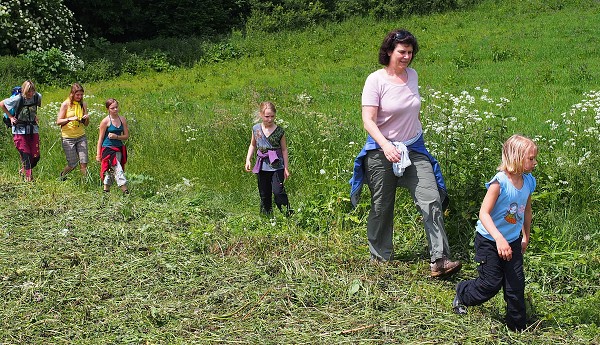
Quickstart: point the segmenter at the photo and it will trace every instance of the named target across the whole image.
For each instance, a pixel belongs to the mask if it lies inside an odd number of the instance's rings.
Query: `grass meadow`
[[[469,10],[386,21],[358,18],[299,31],[267,34],[233,32],[228,42],[239,57],[228,61],[84,85],[92,123],[87,132],[90,149],[90,176],[82,179],[75,170],[64,183],[56,180],[65,163],[55,116],[69,90],[37,85],[44,97],[40,115],[41,161],[34,171],[35,183],[20,182],[18,156],[7,130],[0,130],[0,294],[0,344],[600,344],[600,273],[599,190],[600,68],[600,2],[590,1],[486,1]],[[454,257],[463,260],[463,272],[448,280],[430,280],[426,242],[421,222],[407,192],[398,193],[395,223],[396,262],[386,265],[370,265],[366,237],[366,218],[369,208],[367,189],[357,209],[351,210],[348,193],[353,160],[367,138],[360,118],[360,97],[365,77],[377,68],[377,51],[385,33],[396,27],[408,28],[418,39],[421,49],[412,65],[419,73],[427,144],[442,165],[452,202],[445,222]],[[516,131],[534,138],[539,146],[532,238],[525,260],[527,302],[532,325],[523,333],[512,333],[502,324],[505,306],[501,294],[464,316],[452,314],[455,282],[476,276],[472,239],[485,182],[494,175],[503,141]],[[242,170],[258,103],[266,99],[277,104],[277,122],[286,128],[292,174],[286,186],[296,213],[289,219],[276,212],[272,218],[260,217],[255,176]],[[128,177],[132,194],[125,198],[115,187],[110,194],[102,194],[95,154],[98,123],[106,113],[103,103],[109,97],[117,98],[130,126]]]

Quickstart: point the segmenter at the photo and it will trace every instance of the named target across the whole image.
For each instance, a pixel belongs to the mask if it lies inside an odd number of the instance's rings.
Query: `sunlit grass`
[[[18,158],[8,134],[1,137],[0,198],[4,206],[0,212],[0,271],[3,296],[0,343],[223,343],[240,340],[246,343],[559,343],[586,344],[600,341],[597,309],[599,272],[597,159],[598,135],[596,83],[600,59],[590,52],[590,41],[598,37],[597,4],[589,8],[572,5],[558,10],[541,3],[495,5],[490,2],[469,12],[451,13],[386,22],[358,19],[299,32],[287,32],[248,39],[234,35],[231,43],[246,56],[227,62],[84,85],[93,120],[87,132],[93,161],[99,120],[106,115],[104,99],[116,97],[130,126],[128,176],[133,194],[125,198],[115,191],[104,196],[95,182],[81,182],[75,170],[63,184],[55,180],[65,163],[58,127],[53,124],[58,108],[68,92],[40,86],[45,97],[41,114],[42,160],[35,170],[36,182],[30,185],[17,180]],[[426,243],[421,223],[407,192],[398,193],[395,242],[400,261],[390,266],[370,266],[365,235],[368,194],[354,211],[347,201],[352,162],[366,139],[360,116],[360,95],[366,75],[377,68],[376,53],[383,35],[393,27],[406,27],[418,36],[422,49],[413,65],[420,75],[426,141],[443,165],[453,204],[446,222],[454,255],[464,260],[465,268],[459,279],[475,276],[472,245],[473,225],[484,191],[483,183],[492,177],[500,156],[500,143],[515,131],[534,137],[540,147],[537,192],[534,196],[534,228],[530,250],[526,256],[527,290],[540,322],[524,335],[507,332],[501,321],[505,306],[501,295],[462,318],[451,313],[450,306],[455,282],[427,280]],[[272,100],[278,108],[278,123],[285,127],[290,149],[291,177],[286,184],[296,214],[288,219],[277,213],[271,219],[259,216],[255,176],[242,170],[258,101]],[[98,163],[91,163],[92,178],[98,179]]]

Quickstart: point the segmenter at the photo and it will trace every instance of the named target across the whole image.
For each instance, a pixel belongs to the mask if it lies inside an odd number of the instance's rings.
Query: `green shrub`
[[[14,54],[32,51],[43,51],[54,48],[66,51],[71,51],[83,43],[87,36],[80,25],[76,23],[72,12],[65,7],[62,0],[40,0],[38,1],[7,1],[0,4],[0,39],[1,44],[0,54]]]
[[[508,116],[510,100],[502,97],[495,98],[489,95],[489,90],[478,87],[471,91],[464,91],[457,95],[430,89],[422,91],[423,105],[422,117],[426,142],[429,150],[439,161],[443,171],[450,199],[450,215],[447,224],[448,231],[452,237],[464,235],[466,228],[470,235],[485,193],[484,183],[493,177],[501,156],[501,145],[508,136],[508,124],[516,120],[516,118]],[[470,243],[467,239],[461,243]]]
[[[160,72],[170,70],[173,66],[170,65],[165,54],[157,53],[150,57],[144,57],[134,53],[132,53],[126,57],[126,61],[122,64],[120,72],[129,74],[134,75],[149,71],[155,71]]]
[[[274,32],[282,30],[295,30],[304,28],[312,25],[326,22],[343,20],[354,16],[371,15],[377,18],[392,19],[413,14],[426,14],[464,8],[477,2],[477,0],[467,0],[463,1],[451,0],[408,1],[392,2],[381,0],[350,0],[346,1],[326,0],[321,1],[301,0],[287,0],[271,1],[255,0],[250,2],[251,10],[250,15],[246,20],[245,28],[249,32]]]
[[[134,75],[147,71],[149,68],[146,61],[140,56],[134,53],[130,54],[121,66],[121,72],[129,74]]]
[[[104,58],[101,58],[85,64],[84,68],[77,72],[77,80],[85,83],[90,82],[94,82],[104,80],[108,80],[114,77],[118,74],[114,64],[110,61]]]
[[[248,31],[269,32],[274,32],[282,30],[295,30],[326,21],[333,18],[333,13],[327,11],[321,1],[287,1],[286,0],[279,2],[262,2],[258,1],[254,3],[251,14],[246,23],[246,28]]]
[[[148,40],[142,40],[123,43],[111,43],[104,39],[91,39],[86,46],[76,53],[86,62],[93,61],[100,59],[105,59],[112,62],[116,66],[120,66],[122,61],[126,60],[128,54],[135,54],[145,58],[152,58],[159,54],[169,65],[176,66],[191,67],[198,61],[202,55],[203,47],[210,40],[192,36],[180,39],[174,38],[159,38]]]
[[[162,72],[167,71],[172,69],[174,67],[168,62],[168,58],[166,54],[167,53],[154,53],[148,60],[148,67],[153,70],[157,72]]]
[[[552,136],[538,136],[536,139],[544,151],[554,153],[545,165],[544,173],[541,177],[541,190],[543,194],[543,201],[548,205],[556,209],[564,209],[567,205],[571,208],[579,210],[588,209],[594,213],[598,206],[594,203],[590,204],[590,200],[598,200],[600,192],[597,185],[600,181],[600,175],[597,168],[600,164],[600,158],[596,153],[600,148],[600,91],[594,90],[585,93],[580,101],[572,105],[570,110],[561,114],[561,120],[546,120],[547,130]]]
[[[150,40],[139,41],[123,43],[115,45],[117,47],[122,46],[129,52],[136,53],[145,57],[152,57],[160,54],[169,65],[178,66],[191,67],[198,61],[203,54],[203,47],[210,39],[193,36],[183,38],[158,38]]]
[[[27,79],[32,78],[31,74],[32,70],[32,65],[30,61],[20,57],[6,56],[0,56],[0,86],[2,89],[6,89],[9,87],[17,85],[21,85],[22,82]]]
[[[223,0],[219,1],[205,0],[165,0],[143,1],[119,1],[91,0],[87,1],[63,0],[74,13],[91,37],[98,38],[103,37],[114,42],[123,42],[133,40],[146,40],[161,37],[174,37],[185,38],[191,35],[203,37],[210,37],[218,35],[242,24],[244,13],[249,13],[246,0]]]
[[[204,52],[201,57],[200,61],[208,63],[212,63],[221,62],[232,59],[236,58],[240,55],[238,51],[234,48],[234,46],[228,43],[220,43],[216,44],[204,44]]]
[[[31,63],[33,70],[33,75],[38,83],[55,84],[69,83],[75,75],[75,73],[83,68],[84,64],[78,57],[71,53],[62,51],[57,48],[52,48],[45,51],[31,51],[24,55],[24,58]]]

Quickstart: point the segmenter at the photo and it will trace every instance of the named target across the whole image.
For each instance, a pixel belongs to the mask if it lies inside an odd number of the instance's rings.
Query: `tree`
[[[32,51],[44,51],[54,48],[67,52],[71,52],[77,47],[82,45],[87,36],[82,27],[76,22],[72,12],[63,4],[63,0],[11,0],[0,3],[0,39],[1,44],[0,55],[17,54]]]
[[[233,28],[243,24],[243,13],[249,13],[249,5],[246,0],[89,0],[84,2],[77,0],[65,0],[65,5],[71,9],[90,36],[96,38],[103,38],[111,42],[124,42],[162,37],[213,37],[220,34],[227,33]]]

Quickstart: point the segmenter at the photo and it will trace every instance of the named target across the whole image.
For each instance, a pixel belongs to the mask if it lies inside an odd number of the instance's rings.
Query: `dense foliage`
[[[223,61],[248,54],[236,50],[226,37],[240,33],[252,35],[283,30],[297,30],[312,25],[341,20],[355,16],[368,15],[374,18],[392,18],[419,13],[433,13],[470,6],[475,0],[449,0],[396,2],[356,0],[342,1],[338,0],[298,1],[284,0],[268,1],[262,0],[182,1],[164,0],[158,1],[138,0],[116,1],[94,0],[86,2],[67,0],[33,2],[28,0],[21,0],[0,6],[1,29],[0,36],[7,43],[1,54],[28,53],[20,57],[26,61],[18,65],[27,68],[5,69],[14,59],[0,56],[0,85],[12,85],[30,77],[39,83],[64,85],[73,80],[90,82],[109,79],[122,74],[134,75],[150,71],[164,71],[179,67],[190,67],[197,63]],[[83,48],[79,46],[89,33],[90,37]]]
[[[316,24],[327,22],[344,20],[353,16],[372,16],[378,19],[392,19],[415,14],[429,14],[468,7],[478,0],[422,0],[414,1],[406,0],[402,1],[370,0],[270,0],[250,0],[251,12],[247,19],[246,26],[247,31],[270,32],[275,32],[283,29],[288,30],[294,30],[303,28]]]
[[[75,13],[79,21],[91,36],[97,38],[101,37],[113,42],[153,39],[159,37],[213,37],[229,33],[233,29],[247,29],[252,31],[269,32],[291,29],[300,29],[314,24],[340,20],[359,15],[372,15],[377,18],[389,19],[412,14],[421,14],[438,12],[467,7],[478,0],[435,0],[399,1],[391,2],[383,0],[224,0],[217,1],[169,0],[150,1],[146,0],[93,0],[84,2],[72,0],[65,0],[66,5]]]
[[[242,13],[248,9],[245,0],[222,0],[218,1],[206,0],[151,0],[95,0],[85,1],[65,0],[65,4],[73,11],[81,24],[91,37],[98,38],[102,37],[112,42],[121,42],[155,38],[160,37],[211,37],[228,33],[231,28],[240,26],[242,22]]]
[[[73,13],[64,5],[62,0],[13,0],[0,2],[0,55],[20,53],[31,51],[43,51],[54,48],[64,51],[71,51],[80,46],[84,42],[86,35],[81,26],[75,19]]]

